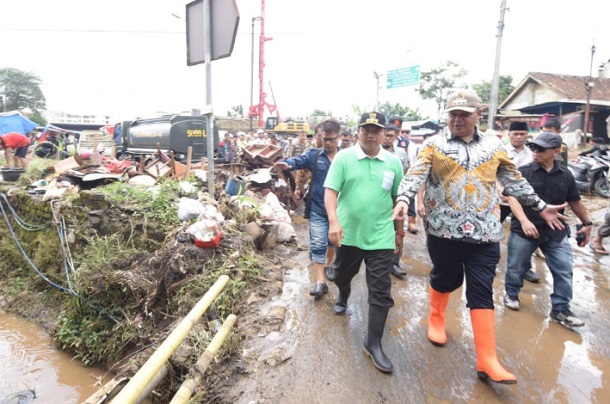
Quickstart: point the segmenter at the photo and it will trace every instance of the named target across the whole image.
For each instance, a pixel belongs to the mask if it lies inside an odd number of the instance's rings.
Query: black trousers
[[[335,275],[335,284],[339,287],[350,285],[352,279],[358,273],[363,260],[366,266],[366,281],[368,289],[368,304],[388,308],[395,306],[390,293],[391,287],[390,271],[392,264],[393,249],[383,250],[363,250],[356,247],[343,245],[340,247],[336,248],[336,256],[334,265]]]
[[[493,282],[497,265],[500,258],[500,247],[498,242],[475,244],[427,235],[427,243],[430,257],[433,265],[430,277],[430,283],[432,288],[441,293],[451,292],[462,286],[465,275],[466,281],[466,290],[467,306],[471,309],[493,309]]]
[[[512,212],[511,211],[510,206],[504,205],[500,205],[500,223],[502,224],[506,219]]]
[[[415,206],[415,199],[416,198],[413,197],[409,198],[409,202],[407,215],[410,217],[415,217],[417,216]]]

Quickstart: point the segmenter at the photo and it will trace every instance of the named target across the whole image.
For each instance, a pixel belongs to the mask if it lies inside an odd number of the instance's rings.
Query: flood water
[[[38,325],[0,311],[0,404],[21,402],[19,400],[10,401],[9,397],[19,392],[34,390],[36,395],[35,403],[79,403],[84,401],[98,389],[95,384],[105,373],[98,369],[84,367],[80,361],[74,359],[67,353],[59,351],[54,348],[50,336]]]

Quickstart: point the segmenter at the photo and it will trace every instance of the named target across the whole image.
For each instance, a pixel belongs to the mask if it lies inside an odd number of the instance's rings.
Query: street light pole
[[[380,74],[375,71],[374,72],[374,76],[376,80],[376,101],[374,110],[377,111],[378,111],[379,105],[379,88],[380,90],[379,81],[381,76],[382,78],[383,74]]]
[[[587,92],[587,96],[585,108],[583,127],[583,132],[584,135],[581,143],[585,144],[588,142],[587,135],[589,126],[590,106],[591,93],[594,86],[592,79],[592,73],[593,59],[596,48],[595,45],[592,45],[591,50],[591,56],[589,77],[587,82],[585,86]]]

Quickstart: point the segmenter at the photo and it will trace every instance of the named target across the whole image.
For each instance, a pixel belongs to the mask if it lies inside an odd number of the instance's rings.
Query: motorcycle
[[[610,167],[610,157],[606,155],[595,155],[590,157],[586,156],[580,156],[568,164],[568,168],[572,173],[576,181],[579,192],[585,192],[590,193],[592,189],[599,195],[606,198],[610,198],[610,185],[608,175]]]

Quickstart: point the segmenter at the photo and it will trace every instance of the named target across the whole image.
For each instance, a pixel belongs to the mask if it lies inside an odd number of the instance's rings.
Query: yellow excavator
[[[276,116],[271,116],[266,119],[265,130],[276,133],[279,136],[285,137],[294,135],[295,137],[300,131],[310,132],[310,127],[309,123],[305,122],[300,122],[294,121],[289,118],[284,121],[280,121],[280,118]]]

